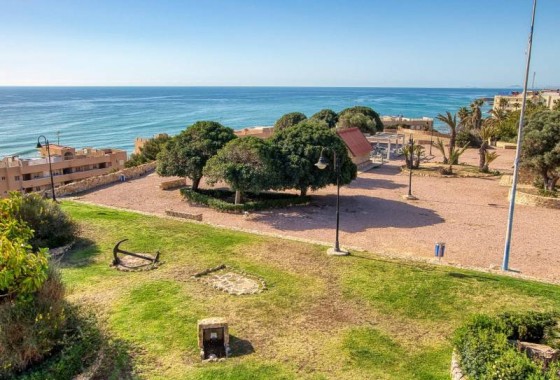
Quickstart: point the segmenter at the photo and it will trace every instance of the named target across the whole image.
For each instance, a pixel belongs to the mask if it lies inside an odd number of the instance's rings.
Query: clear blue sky
[[[532,0],[387,0],[383,1],[325,0],[151,0],[0,0],[0,85],[211,85],[346,86],[504,87],[522,84],[525,52],[530,20]],[[535,87],[560,86],[560,35],[558,27],[560,0],[539,0],[534,42],[532,71],[537,71]]]

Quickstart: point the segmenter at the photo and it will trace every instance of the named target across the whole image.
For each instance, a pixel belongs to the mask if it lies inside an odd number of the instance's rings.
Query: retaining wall
[[[516,196],[515,203],[517,204],[536,207],[541,207],[555,209],[560,209],[560,198],[546,197],[534,194],[526,193],[521,190],[516,191]],[[508,199],[511,200],[511,190],[508,194]]]
[[[135,167],[127,168],[111,173],[103,175],[92,177],[69,184],[57,187],[55,189],[56,196],[60,197],[79,193],[116,182],[120,182],[123,176],[127,180],[134,179],[142,176],[155,170],[157,163],[155,162],[151,162],[146,164],[140,165]],[[46,195],[50,197],[50,190],[46,191]]]

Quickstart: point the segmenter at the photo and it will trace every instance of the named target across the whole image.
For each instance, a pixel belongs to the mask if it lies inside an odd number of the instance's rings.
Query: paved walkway
[[[447,245],[445,262],[487,269],[501,264],[508,209],[507,188],[499,186],[499,178],[447,178],[413,177],[413,192],[420,200],[412,202],[405,201],[400,197],[407,192],[408,177],[400,174],[401,161],[395,161],[361,175],[351,185],[341,188],[341,243],[360,247],[373,252],[428,258],[432,258],[435,241],[444,241]],[[204,207],[190,206],[182,200],[178,191],[159,191],[159,184],[163,179],[154,174],[136,180],[103,188],[80,197],[84,201],[163,215],[167,209],[185,212],[202,213],[204,221],[219,225],[322,241],[329,243],[334,240],[336,189],[332,186],[313,193],[313,204],[306,206],[252,213],[248,216],[219,213]],[[558,229],[560,222],[560,210],[516,206],[514,234],[510,266],[526,275],[552,281],[560,281],[560,251],[558,241]],[[514,150],[499,150],[500,158],[491,166],[503,170],[511,170]],[[475,164],[478,152],[469,149],[462,160]]]

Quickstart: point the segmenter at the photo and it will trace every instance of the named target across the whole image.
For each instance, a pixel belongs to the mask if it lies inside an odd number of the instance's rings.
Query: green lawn
[[[147,216],[64,201],[63,208],[82,224],[84,241],[62,263],[62,272],[70,301],[83,304],[93,310],[109,335],[126,342],[133,360],[134,371],[140,378],[163,379],[447,379],[451,352],[450,337],[454,329],[474,312],[496,313],[508,310],[546,310],[560,308],[560,291],[556,286],[475,272],[423,264],[389,260],[370,253],[357,252],[347,257],[327,257],[325,247],[219,229],[197,224]],[[259,295],[233,296],[215,290],[190,279],[191,274],[223,263],[265,278],[268,289]],[[210,316],[225,316],[230,323],[234,356],[225,362],[200,364],[196,338],[196,320]],[[109,267],[113,244],[124,238],[131,239],[122,247],[128,250],[150,252],[161,251],[164,264],[157,270],[139,273],[119,272]]]

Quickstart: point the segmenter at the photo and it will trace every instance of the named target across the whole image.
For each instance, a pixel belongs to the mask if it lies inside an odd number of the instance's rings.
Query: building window
[[[3,175],[3,177],[1,177],[2,181],[4,181],[6,179]]]
[[[20,181],[20,176],[16,176],[14,177],[15,181]]]

